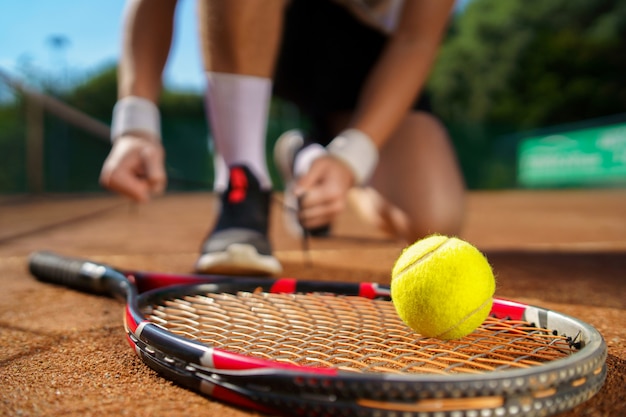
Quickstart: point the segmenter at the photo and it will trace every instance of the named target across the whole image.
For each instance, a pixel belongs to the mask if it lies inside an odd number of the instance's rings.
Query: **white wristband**
[[[116,105],[114,106],[113,113],[111,131],[111,141],[113,142],[117,138],[123,135],[134,132],[142,132],[150,135],[160,141],[161,140],[160,127],[160,115],[158,107],[151,101],[140,97],[132,96],[128,96],[117,101]]]
[[[334,138],[326,147],[329,153],[343,162],[351,169],[354,175],[357,185],[365,185],[371,177],[377,165],[379,155],[378,150],[374,143],[369,136],[357,129],[347,129]]]

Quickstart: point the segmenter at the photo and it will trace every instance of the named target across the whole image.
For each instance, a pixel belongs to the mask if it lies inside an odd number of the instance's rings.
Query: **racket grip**
[[[56,284],[75,289],[80,291],[99,294],[111,294],[108,286],[105,277],[111,270],[109,267],[82,259],[66,257],[47,251],[40,251],[31,254],[29,261],[29,270],[31,274],[41,281]]]

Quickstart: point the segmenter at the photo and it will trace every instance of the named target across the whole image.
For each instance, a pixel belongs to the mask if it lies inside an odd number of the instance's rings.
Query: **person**
[[[304,230],[324,234],[349,201],[355,204],[365,219],[390,234],[410,242],[432,233],[459,234],[464,212],[464,184],[450,140],[442,123],[429,111],[428,96],[423,91],[453,7],[453,0],[401,1],[319,0],[265,1],[233,0],[199,0],[200,33],[207,84],[206,89],[207,114],[217,154],[216,190],[222,190],[220,215],[202,246],[195,268],[202,273],[278,274],[282,267],[273,255],[268,236],[272,183],[266,161],[265,140],[270,101],[274,93],[294,103],[312,120],[309,132],[289,131],[278,137],[274,152],[276,163],[288,183],[286,192],[297,205],[297,223]],[[164,152],[159,140],[159,114],[156,106],[162,73],[171,41],[175,0],[130,0],[126,14],[123,52],[119,68],[119,99],[113,111],[112,149],[102,167],[101,182],[105,187],[144,202],[165,189]]]

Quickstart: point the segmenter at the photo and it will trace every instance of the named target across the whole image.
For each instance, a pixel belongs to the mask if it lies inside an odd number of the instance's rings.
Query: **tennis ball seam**
[[[493,295],[488,298],[479,306],[475,309],[469,313],[453,326],[450,328],[435,336],[437,338],[441,338],[445,339],[447,334],[455,330],[463,324],[478,312],[484,308],[488,304],[492,302]]]
[[[410,269],[426,260],[432,256],[441,249],[453,239],[448,237],[443,241],[439,244],[431,248],[420,257],[416,259],[412,262],[406,266],[396,274],[396,279],[400,278]]]

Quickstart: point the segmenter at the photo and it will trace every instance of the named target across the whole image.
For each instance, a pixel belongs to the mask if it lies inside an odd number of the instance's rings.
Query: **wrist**
[[[369,136],[360,130],[351,128],[343,131],[329,143],[326,147],[330,155],[335,157],[344,163],[349,167],[353,174],[357,185],[365,185],[370,179],[373,174],[378,162],[379,155],[377,147]]]
[[[154,103],[147,99],[135,96],[129,96],[118,100],[113,110],[111,130],[111,141],[113,142],[120,137],[129,134],[136,134],[153,138],[160,142],[161,141],[160,126],[160,113],[158,108]]]

